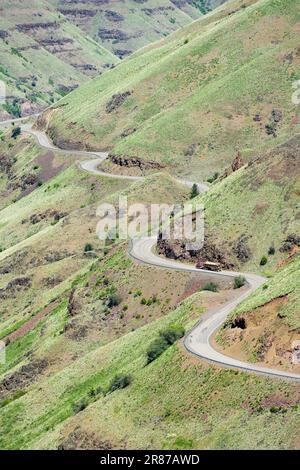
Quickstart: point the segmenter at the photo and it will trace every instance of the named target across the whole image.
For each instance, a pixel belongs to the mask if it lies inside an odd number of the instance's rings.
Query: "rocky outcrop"
[[[238,259],[243,263],[247,262],[251,257],[252,255],[251,251],[247,244],[248,238],[246,235],[241,235],[236,242],[233,248],[233,251]]]
[[[8,35],[8,32],[4,30],[0,30],[0,39],[4,39],[3,40],[7,39]]]
[[[116,94],[115,93],[106,105],[106,112],[109,113],[113,112],[115,110],[123,104],[127,97],[131,95],[133,93],[130,91],[124,91],[126,92]]]
[[[113,22],[117,22],[124,21],[124,17],[120,14],[114,11],[108,10],[106,10],[105,13],[105,15],[108,20]]]
[[[59,27],[59,23],[57,22],[38,22],[36,23],[29,23],[17,24],[16,27],[18,31],[23,32],[28,32],[32,30],[39,29],[50,29],[48,28],[58,29]]]
[[[296,247],[300,247],[300,236],[299,236],[295,234],[291,234],[285,239],[279,251],[282,253],[290,252]]]
[[[66,16],[71,16],[84,18],[89,17],[93,17],[97,14],[97,10],[86,9],[80,8],[68,9],[60,8],[57,10],[61,13]]]
[[[161,233],[158,238],[157,247],[158,253],[172,259],[179,260],[190,261],[196,263],[209,261],[218,263],[223,269],[232,269],[235,265],[228,259],[227,254],[223,253],[213,242],[210,238],[207,237],[204,243],[204,247],[199,250],[187,250],[186,246],[186,242],[183,240],[168,240],[162,239]]]
[[[233,159],[232,167],[232,171],[234,172],[240,169],[243,165],[242,157],[241,156],[240,152],[238,152],[234,160]]]
[[[78,427],[73,431],[59,444],[58,449],[59,450],[110,450],[112,449],[112,444],[108,441],[101,440],[93,433],[88,433],[84,431],[79,427]]]
[[[158,170],[164,168],[164,165],[161,164],[157,162],[151,161],[144,161],[137,157],[130,157],[115,155],[109,155],[109,160],[113,163],[119,166],[124,167],[136,167],[140,169],[141,170],[152,169],[156,169]]]
[[[128,128],[130,129],[125,129],[121,134],[120,136],[123,138],[125,138],[130,135],[134,133],[134,131],[135,133],[137,129],[135,128]]]
[[[4,379],[0,384],[0,399],[3,399],[7,396],[19,390],[24,388],[32,383],[44,370],[48,365],[48,361],[44,358],[39,359],[35,359],[31,362],[23,366],[17,371]]]
[[[122,59],[127,56],[129,56],[133,52],[132,50],[122,49],[114,49],[113,51],[115,55],[121,59]]]
[[[10,281],[5,288],[1,289],[0,290],[0,299],[5,299],[13,297],[15,297],[20,290],[27,289],[31,287],[32,283],[31,278],[27,277],[19,277]]]
[[[29,219],[24,219],[22,220],[22,224],[28,223],[28,222],[33,225],[40,223],[41,221],[49,219],[53,219],[53,222],[57,222],[63,218],[68,214],[66,213],[57,211],[57,210],[50,209],[41,213],[36,213],[32,215],[31,215]]]
[[[273,109],[271,115],[269,122],[265,127],[266,132],[268,135],[272,135],[274,138],[277,137],[277,131],[278,125],[282,119],[282,111],[278,109]]]

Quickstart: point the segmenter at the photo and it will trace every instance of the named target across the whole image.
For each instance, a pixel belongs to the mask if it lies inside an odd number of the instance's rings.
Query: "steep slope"
[[[237,309],[232,314],[217,337],[218,343],[222,350],[227,354],[251,362],[259,363],[273,367],[300,372],[300,357],[299,353],[300,337],[300,317],[299,313],[300,303],[300,259],[299,255],[282,269],[278,270],[274,276],[261,288]]]
[[[212,185],[210,191],[204,195],[196,197],[195,202],[204,204],[205,210],[205,235],[206,241],[203,249],[198,253],[194,253],[192,259],[195,263],[197,258],[205,258],[211,261],[220,261],[226,266],[234,265],[242,270],[254,271],[262,273],[274,272],[279,266],[299,251],[300,243],[300,208],[299,204],[300,182],[300,136],[298,135],[287,142],[268,152],[254,158],[240,169],[231,173],[228,177],[222,177]],[[160,243],[160,252],[171,257],[184,258],[188,256],[182,244],[165,241]]]
[[[100,2],[94,0],[86,1],[49,0],[57,9],[74,24],[80,28],[109,50],[119,57],[123,58],[140,48],[154,41],[187,24],[201,16],[201,11],[192,2],[186,1],[173,2],[169,0],[160,1],[156,0],[146,0],[141,2],[133,0],[120,1],[112,0],[107,0]]]
[[[212,367],[188,357],[179,344],[170,347],[154,361],[146,366],[146,351],[162,330],[181,325],[187,328],[195,321],[195,313],[206,300],[202,292],[191,297],[162,318],[76,358],[66,367],[48,377],[45,373],[34,379],[28,387],[15,393],[1,403],[1,448],[71,449],[83,448],[120,449],[213,449],[268,449],[272,448],[291,449],[299,447],[299,386]],[[36,358],[46,354],[50,344],[60,339],[56,333],[63,321],[63,311],[56,311],[44,326],[44,347],[35,348]],[[124,389],[107,392],[112,379],[117,375],[128,377],[130,373],[132,383]]]
[[[0,77],[7,85],[7,95],[6,110],[10,115],[29,114],[57,100],[90,77],[98,75],[106,68],[118,62],[117,58],[107,50],[84,34],[81,30],[67,21],[63,16],[59,14],[46,2],[42,0],[32,0],[28,2],[13,1],[1,3],[0,38],[0,44],[1,62]]]
[[[215,171],[225,168],[234,157],[233,142],[236,148],[241,150],[245,158],[285,140],[299,129],[298,115],[299,107],[292,103],[292,84],[298,77],[299,4],[291,1],[251,0],[244,2],[236,0],[227,4],[152,46],[148,46],[123,62],[119,66],[75,91],[48,115],[49,133],[59,145],[78,145],[96,148],[110,148],[115,160],[139,157],[145,161],[155,161],[178,172],[209,177]]]

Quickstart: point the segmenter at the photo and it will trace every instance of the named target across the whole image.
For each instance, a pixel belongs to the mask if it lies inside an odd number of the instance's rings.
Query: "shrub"
[[[147,301],[145,298],[142,298],[140,302],[142,305],[146,305]]]
[[[132,377],[129,375],[116,375],[111,381],[109,387],[109,392],[111,393],[119,389],[123,389],[130,385],[132,382]]]
[[[73,404],[72,409],[73,407],[73,412],[76,414],[82,411],[88,406],[88,402],[87,399],[81,399],[80,401]]]
[[[19,103],[17,103],[16,101],[12,103],[7,103],[3,105],[3,108],[10,114],[15,117],[21,117],[21,109]]]
[[[97,397],[99,395],[105,395],[105,393],[102,387],[100,386],[95,389],[91,389],[88,394],[91,398]]]
[[[21,134],[21,129],[18,125],[18,127],[14,127],[11,134],[11,137],[15,139]]]
[[[116,293],[112,293],[108,298],[106,302],[106,306],[109,308],[111,308],[115,306],[118,306],[122,301],[122,299],[120,295]]]
[[[151,363],[153,361],[157,358],[170,346],[167,341],[163,338],[159,337],[152,342],[147,350],[147,364]]]
[[[235,276],[234,283],[234,289],[238,289],[242,287],[246,284],[246,278],[243,276],[237,276],[236,278]]]
[[[217,292],[219,290],[219,286],[215,283],[214,282],[210,282],[208,283],[201,289],[206,291]]]
[[[171,345],[184,336],[185,332],[184,328],[181,326],[174,326],[160,332],[160,337],[167,341],[168,344]]]
[[[84,248],[84,252],[91,252],[93,250],[93,246],[89,243],[86,243],[85,247]]]
[[[268,254],[270,255],[274,255],[276,251],[274,246],[271,246],[269,249]]]
[[[167,349],[179,339],[184,336],[185,332],[184,328],[180,326],[173,326],[164,330],[159,333],[159,337],[154,340],[150,345],[147,351],[147,365],[153,361],[157,358]]]
[[[210,183],[212,183],[218,179],[219,175],[218,171],[217,173],[216,171],[213,176],[210,177],[206,180]]]
[[[268,261],[268,258],[265,256],[264,255],[261,259],[260,264],[262,266],[266,265]]]
[[[191,190],[190,198],[194,198],[199,195],[199,191],[198,187],[196,183],[194,183]]]

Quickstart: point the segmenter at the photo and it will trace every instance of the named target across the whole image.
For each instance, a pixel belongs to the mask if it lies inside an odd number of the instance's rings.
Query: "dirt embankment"
[[[207,261],[219,263],[223,269],[231,269],[235,266],[230,260],[228,254],[221,251],[213,242],[210,238],[206,238],[203,248],[199,250],[187,250],[185,240],[168,240],[162,239],[161,234],[158,239],[157,245],[157,249],[159,254],[172,259],[186,261],[196,264],[198,262],[203,262]]]
[[[285,306],[288,301],[288,296],[275,299],[263,306],[245,315],[239,316],[217,335],[217,341],[214,341],[214,346],[221,352],[244,361],[255,363],[265,366],[285,370],[290,370],[297,373],[300,373],[300,364],[294,363],[297,341],[300,341],[300,334],[295,331],[291,330],[281,317],[281,309]]]

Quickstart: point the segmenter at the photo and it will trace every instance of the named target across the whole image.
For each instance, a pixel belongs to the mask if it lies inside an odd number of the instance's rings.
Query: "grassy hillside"
[[[130,201],[150,202],[154,191],[157,202],[175,202],[187,198],[186,190],[164,173],[151,175],[146,181],[132,183],[100,177],[93,177],[80,171],[74,164],[77,157],[67,154],[54,155],[50,168],[59,168],[57,175],[43,172],[43,152],[28,138],[11,139],[10,131],[2,137],[1,154],[17,156],[7,175],[3,177],[1,190],[6,196],[6,206],[1,212],[1,237],[6,243],[0,257],[1,283],[1,338],[6,340],[7,363],[0,370],[0,446],[4,449],[94,448],[209,449],[275,448],[290,449],[299,448],[299,385],[212,367],[188,355],[179,342],[170,347],[151,363],[146,366],[146,352],[161,331],[176,327],[191,328],[201,315],[229,300],[232,294],[230,285],[220,284],[217,293],[201,290],[208,281],[183,272],[171,272],[139,264],[127,258],[127,243],[114,243],[103,248],[95,237],[95,213],[97,205],[104,200],[115,201],[120,193],[129,197]],[[286,303],[280,307],[281,338],[276,337],[272,343],[283,348],[284,356],[274,356],[273,366],[290,368],[289,345],[298,329],[299,256],[238,308],[230,320],[242,315],[252,328],[248,316],[255,314],[256,328],[259,323],[261,310],[277,299],[283,299]],[[16,202],[10,204],[10,182],[19,180],[33,170],[38,160],[40,167],[35,169],[43,183],[27,194],[20,194],[13,189]],[[250,361],[262,353],[257,344],[245,336],[241,347],[235,347],[236,355],[241,350]],[[226,328],[219,339],[218,347],[226,349],[235,346],[231,332],[242,334],[238,328]],[[205,198],[212,202],[218,188],[239,177],[246,179],[248,168],[244,168],[216,186]],[[131,376],[131,383],[124,389],[108,391],[116,375]],[[269,160],[257,161],[257,174],[264,175],[273,168]],[[280,152],[273,155],[278,173],[282,173]],[[58,221],[48,211],[53,208],[64,213]],[[275,326],[266,315],[269,331]],[[92,251],[85,252],[85,243],[90,243]],[[267,348],[264,344],[267,364]],[[258,170],[263,163],[264,171]]]
[[[217,336],[218,342],[226,353],[250,362],[261,363],[272,367],[292,369],[296,372],[300,373],[300,363],[292,365],[292,355],[297,350],[293,342],[299,340],[300,326],[300,317],[299,313],[300,303],[300,281],[299,277],[300,267],[300,257],[298,256],[281,269],[261,288],[237,309],[228,319],[223,330]],[[247,328],[242,329],[236,326],[242,318]]]
[[[156,0],[147,0],[139,3],[133,0],[119,1],[107,1],[103,4],[92,1],[80,1],[50,0],[57,10],[65,16],[70,21],[121,59],[129,55],[134,51],[168,34],[198,18],[203,13],[191,2],[185,1],[176,3],[169,0],[160,1]]]
[[[177,172],[196,175],[200,178],[211,176],[215,170],[224,169],[233,158],[238,148],[246,158],[264,149],[274,147],[277,143],[285,140],[299,129],[298,117],[300,109],[292,103],[292,82],[298,78],[299,57],[297,53],[299,4],[291,1],[250,0],[231,2],[152,46],[148,46],[123,62],[119,66],[75,91],[63,101],[62,105],[50,114],[49,133],[58,144],[89,146],[100,149],[110,147],[112,154],[123,158],[138,157],[145,161],[155,161]]]
[[[259,156],[250,163],[223,180],[214,184],[209,192],[198,200],[203,202],[206,209],[205,213],[206,223],[206,236],[211,239],[236,265],[245,270],[254,270],[267,273],[275,269],[281,262],[297,252],[300,242],[297,238],[300,233],[300,210],[298,201],[300,188],[300,140],[299,135],[268,153]],[[267,263],[262,266],[259,265],[263,256],[267,256]]]
[[[5,2],[1,4],[0,37],[1,65],[0,77],[7,85],[7,101],[5,110],[9,115],[29,114],[56,101],[88,78],[99,74],[108,67],[118,62],[117,58],[102,46],[87,36],[76,26],[71,24],[45,1],[41,0],[32,0],[28,2]],[[4,109],[1,116],[5,116]]]
[[[2,2],[0,25],[0,50],[1,56],[0,79],[7,84],[7,99],[6,106],[0,108],[0,120],[12,116],[27,115],[42,109],[59,99],[80,84],[114,66],[123,58],[134,51],[190,23],[208,10],[217,6],[221,1],[205,2],[204,9],[198,7],[189,1],[176,3],[166,0],[162,4],[154,0],[139,3],[132,0],[126,2],[106,1],[104,5],[96,2],[68,2],[56,0],[31,0],[27,2]]]
[[[124,336],[79,358],[63,370],[49,377],[43,376],[21,396],[16,394],[14,399],[1,407],[1,448],[56,448],[60,445],[64,448],[136,448],[199,449],[250,448],[297,448],[299,437],[299,410],[296,404],[299,398],[299,387],[293,385],[226,370],[218,370],[187,357],[178,344],[174,345],[149,365],[145,367],[145,351],[161,330],[173,324],[189,327],[193,322],[196,302],[201,303],[201,295],[197,294],[163,318]],[[125,389],[103,395],[111,380],[116,374],[131,375],[133,383]],[[80,403],[84,403],[80,412],[75,405]],[[280,401],[281,407],[275,408]]]

